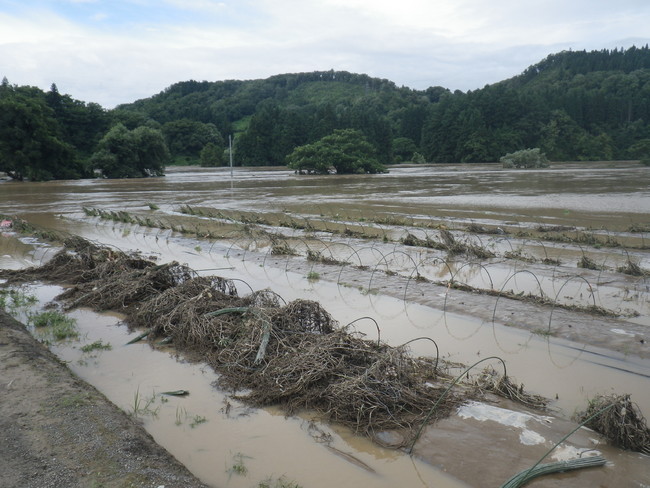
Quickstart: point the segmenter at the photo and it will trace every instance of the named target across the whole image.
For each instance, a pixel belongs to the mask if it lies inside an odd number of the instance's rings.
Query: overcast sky
[[[335,69],[368,74],[419,90],[435,85],[467,91],[511,77],[552,53],[567,50],[596,50],[645,45],[650,42],[650,0],[197,0],[0,0],[0,77],[6,76],[11,84],[38,86],[46,90],[55,82],[61,92],[83,101],[99,103],[106,108],[150,96],[179,81],[265,78],[275,74]]]

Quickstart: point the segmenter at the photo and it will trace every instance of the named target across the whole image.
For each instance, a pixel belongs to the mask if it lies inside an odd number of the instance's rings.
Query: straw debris
[[[357,432],[369,435],[382,430],[399,429],[404,431],[405,446],[410,433],[425,422],[446,416],[465,400],[476,395],[472,385],[456,385],[448,395],[449,376],[442,371],[438,359],[412,357],[407,346],[392,347],[375,340],[367,340],[339,325],[319,303],[308,300],[297,300],[287,303],[271,290],[262,290],[240,297],[233,281],[215,276],[201,277],[187,267],[175,262],[159,265],[136,254],[130,254],[93,244],[80,238],[72,238],[64,243],[64,248],[42,267],[11,272],[15,280],[44,280],[74,285],[57,297],[69,309],[82,306],[100,310],[115,310],[124,313],[128,327],[146,330],[136,340],[146,339],[153,344],[171,343],[188,357],[207,362],[219,375],[218,385],[233,392],[236,397],[256,406],[280,405],[289,414],[305,409],[318,413],[322,417],[348,426]],[[499,391],[508,390],[507,383],[500,383]],[[512,396],[525,397],[521,388]],[[438,405],[436,411],[430,414],[432,405]]]
[[[650,455],[650,430],[647,425],[646,420],[636,404],[631,401],[630,395],[600,395],[591,400],[586,410],[578,415],[578,420],[583,421],[610,405],[614,406],[606,410],[584,425],[603,435],[613,445],[626,449]]]
[[[534,409],[540,410],[544,410],[548,407],[549,400],[545,397],[525,392],[523,384],[518,385],[506,375],[499,375],[492,367],[487,367],[475,380],[475,384],[480,391],[485,391],[493,393],[505,398],[515,401]]]

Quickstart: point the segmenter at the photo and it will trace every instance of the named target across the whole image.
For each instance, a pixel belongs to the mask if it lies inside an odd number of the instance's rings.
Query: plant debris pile
[[[8,283],[24,283],[30,281],[40,281],[71,285],[87,283],[96,280],[106,280],[134,270],[142,270],[155,266],[154,262],[133,254],[129,255],[106,246],[99,246],[87,240],[77,236],[72,236],[63,240],[63,249],[59,250],[45,265],[17,270],[0,270],[0,278],[7,279]]]
[[[57,298],[66,302],[66,309],[71,309],[79,307],[90,307],[96,310],[117,310],[127,314],[130,307],[137,307],[143,302],[155,297],[162,292],[190,279],[193,274],[192,270],[175,262],[167,264],[133,268],[133,261],[128,258],[120,257],[116,262],[119,273],[111,273],[88,282],[80,283],[62,293]]]
[[[650,430],[647,425],[646,420],[636,404],[631,401],[629,395],[599,395],[589,402],[587,410],[581,413],[578,420],[583,422],[596,414],[596,416],[584,425],[603,435],[610,442],[614,445],[622,448],[650,455]],[[598,415],[596,413],[611,405],[614,407],[609,408]]]
[[[463,254],[481,259],[487,259],[495,256],[494,252],[480,245],[473,243],[465,243],[458,241],[450,231],[446,229],[440,229],[440,242],[432,239],[427,235],[425,239],[421,239],[409,232],[406,236],[401,239],[402,244],[408,246],[423,247],[445,251],[452,256]]]
[[[63,249],[44,266],[17,271],[0,271],[0,276],[15,281],[39,280],[73,285],[57,297],[69,309],[81,306],[123,312],[130,327],[147,329],[143,335],[151,342],[172,343],[180,350],[211,365],[220,374],[219,385],[231,390],[241,399],[256,406],[281,405],[289,414],[302,409],[309,409],[367,435],[386,429],[402,429],[412,432],[425,421],[443,417],[477,391],[474,387],[457,385],[432,414],[431,407],[444,395],[450,378],[438,368],[438,359],[413,358],[406,346],[395,347],[362,338],[355,332],[341,326],[315,301],[298,300],[288,303],[271,290],[256,291],[244,297],[239,296],[233,281],[215,276],[199,276],[189,268],[175,262],[159,265],[138,255],[96,245],[77,237],[65,240]],[[508,397],[523,400],[523,389],[511,385],[517,394]],[[503,395],[507,384],[493,390]]]

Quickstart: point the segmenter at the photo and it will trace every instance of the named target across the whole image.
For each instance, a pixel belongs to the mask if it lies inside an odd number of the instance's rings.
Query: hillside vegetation
[[[356,130],[373,146],[380,165],[406,161],[442,163],[497,162],[505,154],[528,148],[539,148],[550,160],[579,160],[650,159],[650,48],[646,47],[623,50],[564,52],[551,55],[512,78],[471,92],[452,91],[438,86],[421,91],[397,86],[391,81],[348,72],[330,71],[277,75],[263,80],[187,81],[174,84],[157,95],[106,111],[96,104],[80,102],[58,92],[54,84],[48,93],[33,87],[11,86],[5,78],[0,89],[0,170],[16,178],[48,179],[88,176],[100,169],[107,176],[136,176],[160,173],[165,164],[202,163],[206,165],[222,165],[229,135],[234,135],[235,165],[283,165],[297,147],[314,144],[338,130]],[[144,153],[135,146],[140,140],[149,145]],[[125,151],[110,148],[122,147],[120,136],[131,149]],[[157,154],[155,162],[144,154]]]

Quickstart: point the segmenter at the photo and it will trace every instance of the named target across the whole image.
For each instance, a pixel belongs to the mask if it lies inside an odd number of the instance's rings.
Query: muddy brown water
[[[601,271],[586,272],[577,280],[576,260],[586,253],[612,269],[631,257],[644,268],[650,268],[644,233],[630,233],[630,225],[650,226],[650,170],[631,164],[575,164],[536,171],[504,171],[492,166],[395,168],[389,175],[334,177],[301,177],[280,169],[236,169],[232,179],[228,170],[172,170],[167,177],[142,180],[104,180],[27,183],[0,182],[0,214],[18,216],[45,227],[76,234],[126,250],[140,250],[163,261],[178,260],[201,272],[242,279],[240,293],[270,287],[287,300],[306,298],[320,301],[342,325],[368,315],[380,323],[381,339],[395,346],[421,336],[434,337],[444,358],[468,364],[495,354],[506,360],[508,371],[531,391],[558,399],[554,405],[566,419],[597,393],[629,393],[648,417],[650,413],[650,360],[636,355],[531,332],[499,320],[487,321],[470,299],[438,290],[439,298],[419,299],[428,290],[412,281],[414,269],[431,280],[454,278],[479,288],[512,288],[517,292],[540,290],[561,301],[637,313],[609,326],[619,337],[649,340],[648,279]],[[74,311],[87,342],[101,339],[114,345],[112,350],[90,355],[80,353],[79,344],[58,345],[55,349],[79,375],[95,385],[120,407],[132,411],[137,393],[143,399],[152,399],[151,410],[139,416],[156,439],[204,480],[216,486],[249,486],[268,477],[284,476],[305,486],[396,486],[465,486],[442,471],[329,426],[321,427],[333,436],[333,450],[316,441],[308,418],[288,419],[273,410],[251,411],[210,386],[215,375],[205,367],[177,362],[172,352],[154,352],[144,345],[121,347],[130,337],[116,316]],[[274,212],[314,221],[340,222],[369,227],[391,216],[416,222],[443,222],[453,230],[471,223],[508,229],[508,236],[472,236],[501,255],[505,250],[522,249],[532,256],[557,256],[563,264],[553,267],[497,258],[479,265],[457,260],[443,263],[427,257],[430,250],[396,250],[401,227],[379,226],[392,237],[388,242],[365,242],[320,235],[321,251],[371,267],[365,274],[343,267],[325,267],[291,257],[270,257],[268,243],[242,240],[209,240],[86,216],[81,207],[178,217],[180,205],[259,213]],[[577,227],[634,244],[627,250],[514,238],[513,229],[533,229],[541,225]],[[6,234],[0,240],[0,268],[16,268],[45,261],[56,249],[35,240]],[[297,230],[278,229],[297,247],[316,245]],[[378,334],[374,324],[367,320],[355,324],[355,328],[373,339]],[[161,399],[162,390],[191,389],[190,397]],[[430,343],[421,340],[411,345],[415,354],[432,355]],[[245,477],[234,473],[230,468],[240,459],[249,470]],[[56,289],[47,286],[38,290],[44,303],[55,295]],[[514,474],[506,462],[501,473],[503,480]],[[545,329],[550,314],[547,309],[537,328]],[[320,280],[306,280],[309,270],[318,270]],[[386,267],[398,273],[394,279],[380,272]],[[411,229],[435,236],[435,230]]]

